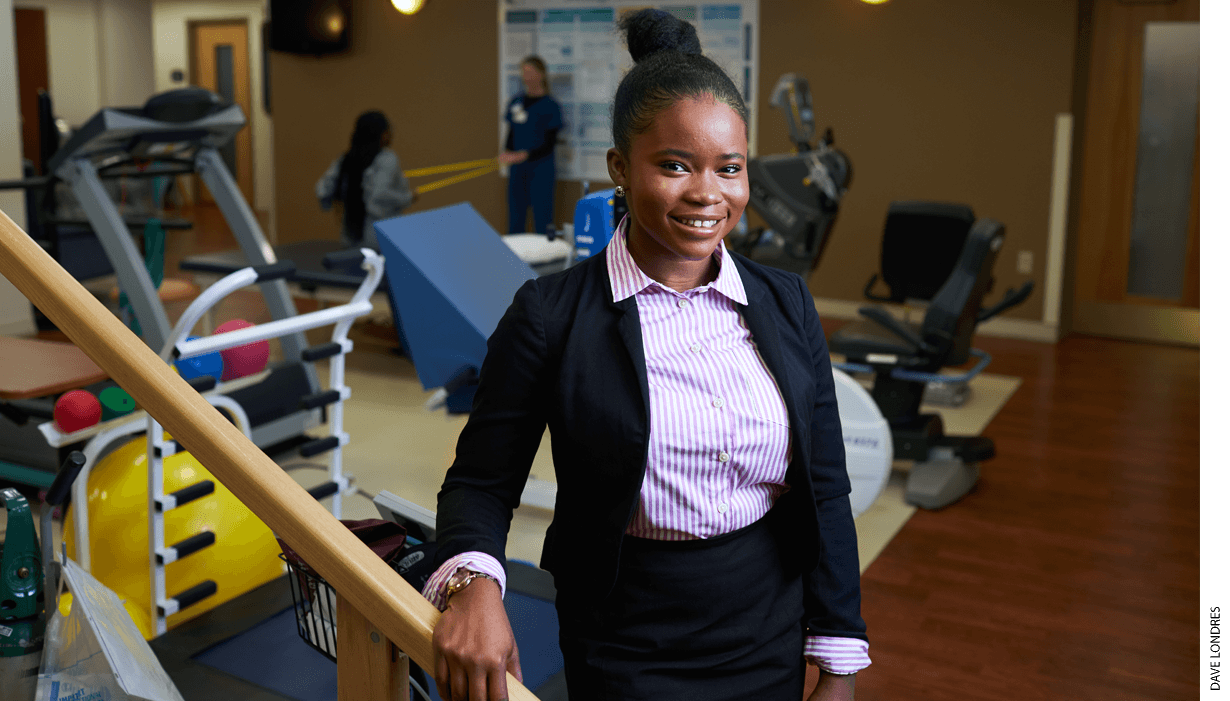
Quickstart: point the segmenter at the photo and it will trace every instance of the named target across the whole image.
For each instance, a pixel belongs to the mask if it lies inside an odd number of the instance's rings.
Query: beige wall
[[[17,137],[0,139],[0,180],[22,178],[21,157],[20,121],[12,0],[0,0],[0,134],[18,135]],[[0,335],[19,335],[34,332],[34,327],[31,307],[23,295],[4,278],[0,276]],[[21,190],[0,190],[0,210],[24,228],[25,224],[25,212],[23,194]]]
[[[833,126],[837,143],[853,160],[855,175],[822,263],[809,282],[816,295],[853,304],[863,301],[862,286],[878,267],[879,243],[887,205],[895,199],[931,199],[969,203],[978,215],[1005,222],[1008,234],[997,268],[995,295],[1032,277],[1040,290],[1011,316],[1040,323],[1043,314],[1056,116],[1071,111],[1078,0],[898,0],[874,7],[849,0],[763,0],[760,5],[760,85],[757,141],[762,155],[789,150],[784,118],[768,104],[768,92],[781,73],[798,72],[809,78],[819,126]],[[365,109],[385,109],[396,129],[395,147],[407,167],[439,164],[490,156],[497,132],[497,4],[488,0],[436,0],[414,17],[399,16],[386,0],[355,0],[354,46],[348,55],[318,58],[275,54],[271,66],[275,120],[274,161],[278,177],[275,199],[281,241],[336,237],[336,218],[320,211],[311,194],[314,181],[344,148],[355,117]],[[498,231],[505,228],[504,180],[489,176],[429,193],[416,210],[469,200]],[[579,189],[572,183],[560,185],[556,219],[567,222]],[[1016,273],[1018,252],[1031,250],[1035,267],[1029,276]]]
[[[78,127],[104,106],[129,106],[142,104],[155,91],[152,56],[151,0],[15,0],[14,7],[40,8],[46,12],[49,85],[56,115]]]
[[[16,0],[15,7],[43,9],[45,13],[50,91],[56,115],[75,127],[81,125],[102,107],[100,74],[97,68],[99,54],[97,24],[97,3],[93,0]]]
[[[265,16],[266,0],[214,0],[207,2],[188,0],[153,0],[152,16],[154,77],[157,93],[186,86],[190,72],[188,23],[194,21],[247,20],[249,36],[249,83],[251,87],[252,113],[249,117],[252,125],[252,140],[254,176],[254,209],[267,211],[272,208],[274,183],[272,148],[272,121],[263,108],[263,81],[260,33]],[[171,80],[171,72],[178,69],[183,72],[184,80],[178,83]]]
[[[102,106],[140,106],[154,93],[153,42],[151,15],[152,7],[151,0],[98,0],[98,12],[99,60],[97,66],[100,77]],[[54,38],[48,37],[50,44]]]

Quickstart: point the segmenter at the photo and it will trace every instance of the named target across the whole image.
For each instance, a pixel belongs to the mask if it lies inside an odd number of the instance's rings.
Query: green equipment
[[[46,619],[43,609],[44,583],[39,544],[28,500],[14,488],[0,489],[0,498],[7,511],[7,531],[0,561],[0,679],[6,680],[0,687],[0,701],[29,701],[34,695],[44,642]]]

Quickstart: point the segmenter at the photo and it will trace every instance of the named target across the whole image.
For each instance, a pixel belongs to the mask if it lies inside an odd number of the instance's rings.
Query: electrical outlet
[[[1033,270],[1033,252],[1026,250],[1018,252],[1017,261],[1017,272],[1020,274],[1031,274]]]

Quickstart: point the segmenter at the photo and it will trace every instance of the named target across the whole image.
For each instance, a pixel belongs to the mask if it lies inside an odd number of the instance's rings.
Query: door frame
[[[255,207],[255,182],[256,176],[255,161],[254,116],[253,118],[254,84],[252,78],[252,28],[248,17],[243,14],[232,17],[213,17],[206,19],[191,19],[187,21],[188,75],[190,85],[199,85],[200,69],[198,62],[198,29],[205,27],[242,26],[244,33],[244,44],[242,51],[247,72],[244,78],[248,93],[246,105],[241,105],[245,110],[246,125],[235,137],[238,142],[240,134],[246,132],[246,155],[236,148],[236,167],[239,168],[239,159],[244,158],[247,162],[249,181],[246,189],[236,180],[250,207]],[[196,202],[213,202],[212,198],[200,178],[193,175]]]
[[[1130,295],[1124,292],[1106,293],[1126,269],[1133,210],[1144,39],[1143,27],[1149,22],[1200,21],[1198,0],[1174,0],[1164,3],[1126,3],[1121,0],[1087,0],[1081,3],[1081,22],[1076,103],[1081,111],[1079,171],[1074,179],[1073,229],[1077,232],[1067,303],[1070,314],[1070,332],[1190,346],[1199,346],[1199,132],[1198,128],[1188,223],[1187,267],[1183,295],[1177,302]]]

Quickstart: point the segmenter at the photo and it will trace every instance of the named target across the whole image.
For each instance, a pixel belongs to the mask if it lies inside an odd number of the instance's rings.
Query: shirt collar
[[[606,256],[608,272],[610,278],[613,301],[618,302],[633,296],[652,286],[668,289],[648,276],[638,267],[627,248],[626,234],[630,219],[626,214],[616,230],[606,249]],[[713,289],[740,305],[747,305],[745,289],[738,271],[725,247],[724,242],[720,242],[714,253],[719,266],[718,276],[713,282],[699,289]]]

